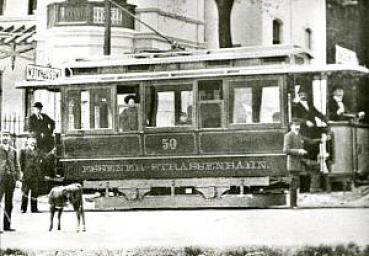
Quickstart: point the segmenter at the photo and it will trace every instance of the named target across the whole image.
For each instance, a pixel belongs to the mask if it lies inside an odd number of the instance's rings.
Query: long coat
[[[36,139],[40,150],[47,152],[51,150],[53,146],[53,139],[52,135],[55,128],[55,123],[47,114],[41,113],[43,119],[39,119],[36,114],[32,114],[29,118],[29,131],[35,134]]]
[[[10,147],[9,151],[5,151],[4,145],[0,144],[0,179],[2,179],[5,175],[9,175],[14,178],[14,182],[16,180],[20,180],[20,176],[21,176],[18,162],[16,150],[14,148]],[[6,168],[8,162],[10,167],[11,168]]]
[[[299,135],[295,134],[295,133],[291,131],[286,134],[285,134],[284,138],[283,153],[287,154],[287,170],[290,171],[304,171],[305,167],[302,162],[303,157],[300,153],[299,155],[299,150],[304,148],[304,142],[303,138]]]
[[[305,109],[305,108],[299,101],[298,103],[294,103],[292,106],[292,116],[295,118],[299,119],[302,123],[302,127],[306,125],[306,121],[310,121],[311,122],[316,126],[316,122],[315,117],[317,117],[324,121],[325,122],[327,122],[327,119],[325,115],[324,115],[315,108],[312,104],[308,103],[309,110]]]
[[[29,148],[26,148],[21,150],[20,155],[20,161],[21,169],[23,173],[23,180],[26,181],[37,181],[39,180],[42,173],[41,172],[42,156],[39,150],[35,149],[33,150]]]

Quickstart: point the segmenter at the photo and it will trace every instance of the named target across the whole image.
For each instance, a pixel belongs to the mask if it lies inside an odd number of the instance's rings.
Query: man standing
[[[28,199],[28,195],[31,190],[30,196],[31,198],[31,212],[38,212],[37,201],[39,186],[39,181],[41,174],[41,161],[42,163],[41,155],[39,151],[36,147],[37,144],[36,139],[31,137],[27,139],[27,144],[26,148],[21,150],[20,155],[20,161],[21,169],[23,173],[22,186],[22,197],[21,210],[23,214],[27,211]]]
[[[10,145],[11,141],[10,134],[8,131],[1,132],[0,157],[0,202],[4,194],[5,198],[4,225],[4,231],[16,231],[11,228],[11,214],[13,206],[13,195],[16,185],[20,179],[20,172],[18,163],[17,159],[16,150]]]
[[[50,151],[53,147],[53,133],[55,126],[55,122],[46,114],[42,113],[43,106],[41,102],[35,102],[33,106],[34,108],[34,113],[30,116],[29,121],[29,131],[34,134],[36,138],[38,147],[42,152],[46,153]]]
[[[300,134],[300,120],[294,119],[290,125],[290,131],[284,137],[283,153],[287,154],[287,169],[289,173],[290,179],[289,193],[290,195],[290,207],[293,208],[297,207],[297,202],[298,190],[300,186],[300,174],[305,170],[305,166],[303,164],[302,159],[307,153],[303,146],[304,141]]]

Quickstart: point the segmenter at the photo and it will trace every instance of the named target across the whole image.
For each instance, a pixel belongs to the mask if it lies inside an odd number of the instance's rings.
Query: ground
[[[172,251],[183,253],[183,250],[213,251],[215,255],[226,248],[265,247],[287,251],[305,246],[328,246],[333,247],[342,244],[346,246],[351,242],[362,251],[369,244],[369,187],[360,187],[351,192],[342,192],[307,194],[301,194],[299,199],[300,209],[277,208],[269,209],[244,209],[232,210],[228,209],[214,210],[177,210],[103,211],[93,211],[93,203],[85,203],[88,210],[86,214],[87,232],[75,232],[76,217],[68,206],[62,218],[62,231],[48,231],[49,219],[47,197],[43,196],[39,200],[39,206],[42,213],[20,213],[20,190],[16,191],[13,219],[13,226],[17,232],[6,232],[0,235],[0,249],[15,248],[37,254],[60,252],[72,252],[64,255],[89,255],[86,251],[103,252],[94,255],[118,255],[106,253],[111,249],[120,255],[146,255],[151,251],[156,251],[158,255],[174,255]],[[355,255],[366,256],[366,254],[340,254],[339,256]],[[328,256],[337,254],[300,254],[304,255],[324,255]],[[185,255],[200,255],[186,252]]]

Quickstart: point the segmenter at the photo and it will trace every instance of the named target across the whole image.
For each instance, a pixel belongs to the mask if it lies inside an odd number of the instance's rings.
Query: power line
[[[185,47],[181,45],[180,45],[175,41],[169,38],[158,31],[150,25],[139,18],[131,12],[122,6],[117,3],[113,0],[107,0],[110,2],[119,9],[139,22],[148,28],[156,34],[162,38],[171,45],[172,49],[178,49],[185,50]]]

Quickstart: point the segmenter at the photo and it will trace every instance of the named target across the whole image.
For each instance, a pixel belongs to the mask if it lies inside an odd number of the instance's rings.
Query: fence
[[[16,113],[4,113],[2,116],[0,126],[1,130],[6,130],[10,132],[10,133],[14,135],[18,135],[23,133],[28,130],[27,129],[27,118]]]

